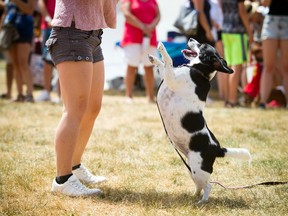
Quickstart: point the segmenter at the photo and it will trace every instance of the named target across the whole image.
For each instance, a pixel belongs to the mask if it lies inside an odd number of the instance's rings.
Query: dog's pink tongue
[[[197,52],[196,52],[192,50],[185,49],[180,52],[184,53],[186,55],[196,57],[197,56]]]

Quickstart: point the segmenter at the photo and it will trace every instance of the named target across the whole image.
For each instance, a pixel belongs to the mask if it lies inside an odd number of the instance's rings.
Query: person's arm
[[[201,25],[205,31],[206,36],[208,40],[212,41],[214,40],[211,31],[207,18],[204,11],[204,1],[206,0],[190,0],[193,2],[195,10],[197,10],[197,11],[199,15],[199,21]]]
[[[45,0],[39,0],[38,4],[39,8],[40,11],[42,16],[44,19],[48,24],[48,25],[52,26],[51,25],[52,18],[48,12],[45,2]]]
[[[142,30],[143,31],[145,27],[144,23],[143,23],[135,16],[131,13],[130,6],[130,2],[124,2],[122,3],[121,4],[121,10],[125,18],[126,22],[133,26]]]
[[[262,0],[261,3],[263,6],[268,7],[270,6],[272,0]]]
[[[24,2],[20,0],[9,0],[14,3],[15,3],[15,4],[21,11],[22,12],[29,15],[33,15],[33,14],[35,7],[35,0],[29,0],[26,2]]]
[[[161,18],[159,7],[157,5],[157,14],[153,21],[148,25],[145,26],[148,28],[144,28],[144,33],[149,36],[159,23]]]
[[[246,30],[247,36],[248,34],[249,43],[252,44],[253,42],[253,35],[249,24],[248,15],[246,11],[246,9],[244,3],[245,2],[238,2],[238,12],[244,26]]]
[[[5,8],[5,2],[4,1],[0,1],[0,9],[4,10]]]

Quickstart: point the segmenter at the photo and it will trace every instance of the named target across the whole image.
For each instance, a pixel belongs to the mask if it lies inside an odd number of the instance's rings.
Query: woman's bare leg
[[[19,95],[23,95],[23,81],[21,71],[19,67],[21,66],[18,64],[17,53],[17,44],[13,44],[11,48],[9,50],[9,54],[10,56],[13,69],[13,74],[15,78],[16,82],[17,94]]]
[[[46,62],[44,62],[43,74],[44,78],[44,88],[49,94],[51,90],[51,82],[53,70],[53,66],[50,64]]]
[[[281,56],[280,60],[281,64],[281,73],[283,77],[283,83],[285,91],[286,103],[287,109],[288,107],[288,40],[281,40],[280,43],[280,48]]]
[[[264,105],[267,101],[270,95],[270,93],[273,87],[273,74],[275,67],[275,63],[277,58],[278,40],[274,39],[267,39],[262,42],[263,50],[263,58],[264,64],[263,71],[261,75],[260,86],[260,103]],[[284,60],[287,61],[287,60],[288,59]]]
[[[155,98],[154,91],[154,73],[153,66],[146,67],[146,65],[144,68],[145,72],[144,76],[145,86],[146,96],[148,100],[148,102],[152,103],[153,102],[155,101],[154,96]]]
[[[131,98],[132,98],[134,85],[136,76],[137,68],[138,67],[135,67],[128,65],[127,68],[125,80],[125,91],[126,97]]]
[[[25,82],[27,89],[27,95],[32,95],[33,93],[33,76],[29,66],[29,56],[31,52],[31,45],[28,43],[18,43],[16,44],[17,60],[17,66],[18,70],[21,74],[22,77]]]
[[[94,63],[93,66],[93,71],[92,82],[89,96],[89,100],[87,109],[80,126],[80,135],[78,138],[77,142],[73,156],[72,167],[81,163],[82,156],[89,139],[92,131],[93,129],[94,123],[100,111],[101,107],[104,88],[104,65],[103,61],[99,61],[101,62]]]
[[[242,69],[242,65],[235,65],[230,67],[234,70],[234,73],[230,75],[229,76],[229,86],[228,99],[229,103],[233,104],[237,104],[238,100],[238,93],[237,93],[239,82],[240,84],[240,80]]]
[[[62,176],[67,175],[72,173],[73,157],[79,138],[81,130],[81,126],[86,112],[88,107],[90,95],[92,87],[93,73],[93,64],[90,62],[63,62],[57,65],[57,69],[59,74],[59,78],[61,89],[61,95],[64,107],[62,117],[57,128],[55,140],[56,158],[57,176]]]

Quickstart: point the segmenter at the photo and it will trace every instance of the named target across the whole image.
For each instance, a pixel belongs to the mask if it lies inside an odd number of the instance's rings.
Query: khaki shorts
[[[150,54],[156,56],[158,56],[158,53],[156,47],[152,46],[149,47],[148,50],[143,50],[142,45],[143,44],[130,44],[123,47],[124,53],[124,59],[127,64],[134,67],[138,67],[141,64],[148,67],[153,65],[149,60],[149,59],[148,55]]]
[[[101,28],[100,30],[86,31],[80,30],[75,28],[75,25],[72,24],[71,27],[53,27],[49,38],[45,44],[50,52],[53,63],[56,65],[62,62],[69,61],[85,61],[94,63],[100,61],[104,59],[101,47],[100,46],[103,32]]]

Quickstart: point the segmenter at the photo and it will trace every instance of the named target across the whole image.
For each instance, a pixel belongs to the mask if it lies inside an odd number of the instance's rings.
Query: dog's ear
[[[227,66],[227,63],[223,58],[219,57],[213,56],[213,63],[215,70],[222,72],[231,74],[231,73],[235,72],[232,69]]]

